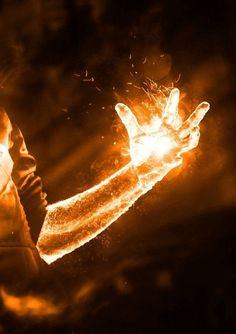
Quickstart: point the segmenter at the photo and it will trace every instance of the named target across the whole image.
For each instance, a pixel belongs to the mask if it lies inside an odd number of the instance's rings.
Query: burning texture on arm
[[[182,163],[182,154],[194,148],[198,145],[200,135],[199,124],[209,109],[209,104],[203,101],[184,122],[178,113],[179,89],[173,88],[170,93],[166,103],[160,113],[157,112],[157,100],[153,100],[153,112],[146,123],[140,124],[134,114],[129,107],[121,103],[116,105],[116,110],[128,133],[131,159],[129,163],[114,174],[90,189],[58,203],[48,206],[48,210],[37,246],[41,256],[47,263],[51,263],[59,258],[81,246],[95,237],[115,221],[129,209],[137,199],[148,191],[170,171]]]

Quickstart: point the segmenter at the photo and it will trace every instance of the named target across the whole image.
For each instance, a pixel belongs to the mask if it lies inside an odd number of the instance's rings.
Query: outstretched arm
[[[82,193],[65,200],[49,206],[47,215],[37,245],[41,256],[48,264],[86,243],[105,229],[127,211],[138,198],[149,190],[171,170],[182,163],[181,154],[197,146],[199,138],[199,129],[198,125],[209,108],[208,103],[202,103],[183,124],[178,114],[179,91],[175,88],[171,93],[159,122],[152,119],[149,126],[144,129],[140,126],[131,110],[123,104],[117,104],[116,110],[127,129],[130,141],[130,148],[131,162],[122,168],[110,177],[96,186]]]
[[[42,229],[37,247],[38,247],[41,256],[46,262],[50,263],[81,246],[96,236],[121,216],[145,191],[141,184],[131,162],[124,167],[107,179],[96,186],[82,193],[63,201],[57,203],[48,207],[48,212]]]

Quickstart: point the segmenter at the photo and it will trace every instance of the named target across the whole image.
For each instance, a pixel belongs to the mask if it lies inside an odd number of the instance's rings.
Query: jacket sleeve
[[[18,127],[14,124],[12,124],[12,130],[10,134],[10,147],[9,151],[13,160],[14,164],[12,175],[13,182],[14,182],[17,188],[21,203],[22,204],[30,227],[32,240],[36,243],[42,226],[47,212],[47,204],[46,195],[42,189],[42,183],[40,177],[36,173],[36,162],[33,156],[30,155],[28,151],[22,134]]]

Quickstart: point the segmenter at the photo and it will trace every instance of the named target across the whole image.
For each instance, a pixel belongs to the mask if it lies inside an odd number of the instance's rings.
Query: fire
[[[139,152],[138,159],[140,159],[144,160],[149,156],[150,152],[154,154],[159,158],[161,158],[171,150],[174,144],[171,138],[167,136],[160,136],[157,140],[154,136],[149,136],[147,137],[140,138],[139,143],[140,144],[139,148]],[[138,162],[134,154],[133,163],[137,166]]]
[[[157,148],[156,152],[157,156],[161,158],[162,157],[167,153],[170,151],[173,146],[172,140],[170,138],[166,137],[161,137],[157,143]]]
[[[32,317],[45,318],[55,316],[59,314],[63,311],[64,307],[63,305],[57,305],[52,301],[43,297],[35,295],[20,296],[16,296],[7,292],[7,291],[2,288],[0,290],[1,301],[4,307],[9,311],[10,311],[19,317],[26,317],[24,316]]]
[[[7,184],[11,177],[11,172],[8,172],[12,170],[13,166],[13,162],[10,156],[6,145],[0,144],[0,166],[1,167],[0,170],[0,192],[6,183]],[[2,164],[6,167],[4,168],[1,165],[4,161],[4,164]]]
[[[157,182],[161,181],[168,172],[182,163],[182,154],[196,147],[200,138],[199,124],[209,109],[209,104],[203,101],[189,117],[186,121],[182,120],[178,112],[179,90],[174,87],[165,103],[161,115],[157,113],[150,117],[148,124],[139,124],[136,117],[129,107],[121,103],[117,104],[115,108],[121,120],[125,126],[129,137],[129,150],[131,161],[125,166],[99,184],[88,190],[63,201],[48,206],[48,211],[37,246],[41,256],[46,262],[50,263],[80,247],[103,231],[129,209],[137,199],[151,189]],[[154,98],[152,107],[155,112],[159,101]]]

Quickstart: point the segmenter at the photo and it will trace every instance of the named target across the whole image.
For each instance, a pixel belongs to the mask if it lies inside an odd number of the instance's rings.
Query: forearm
[[[81,246],[95,237],[121,216],[139,197],[147,191],[141,184],[131,163],[124,167],[107,179],[96,186],[82,193],[48,207],[48,211],[39,239],[37,246],[41,256],[46,262],[50,263]]]

